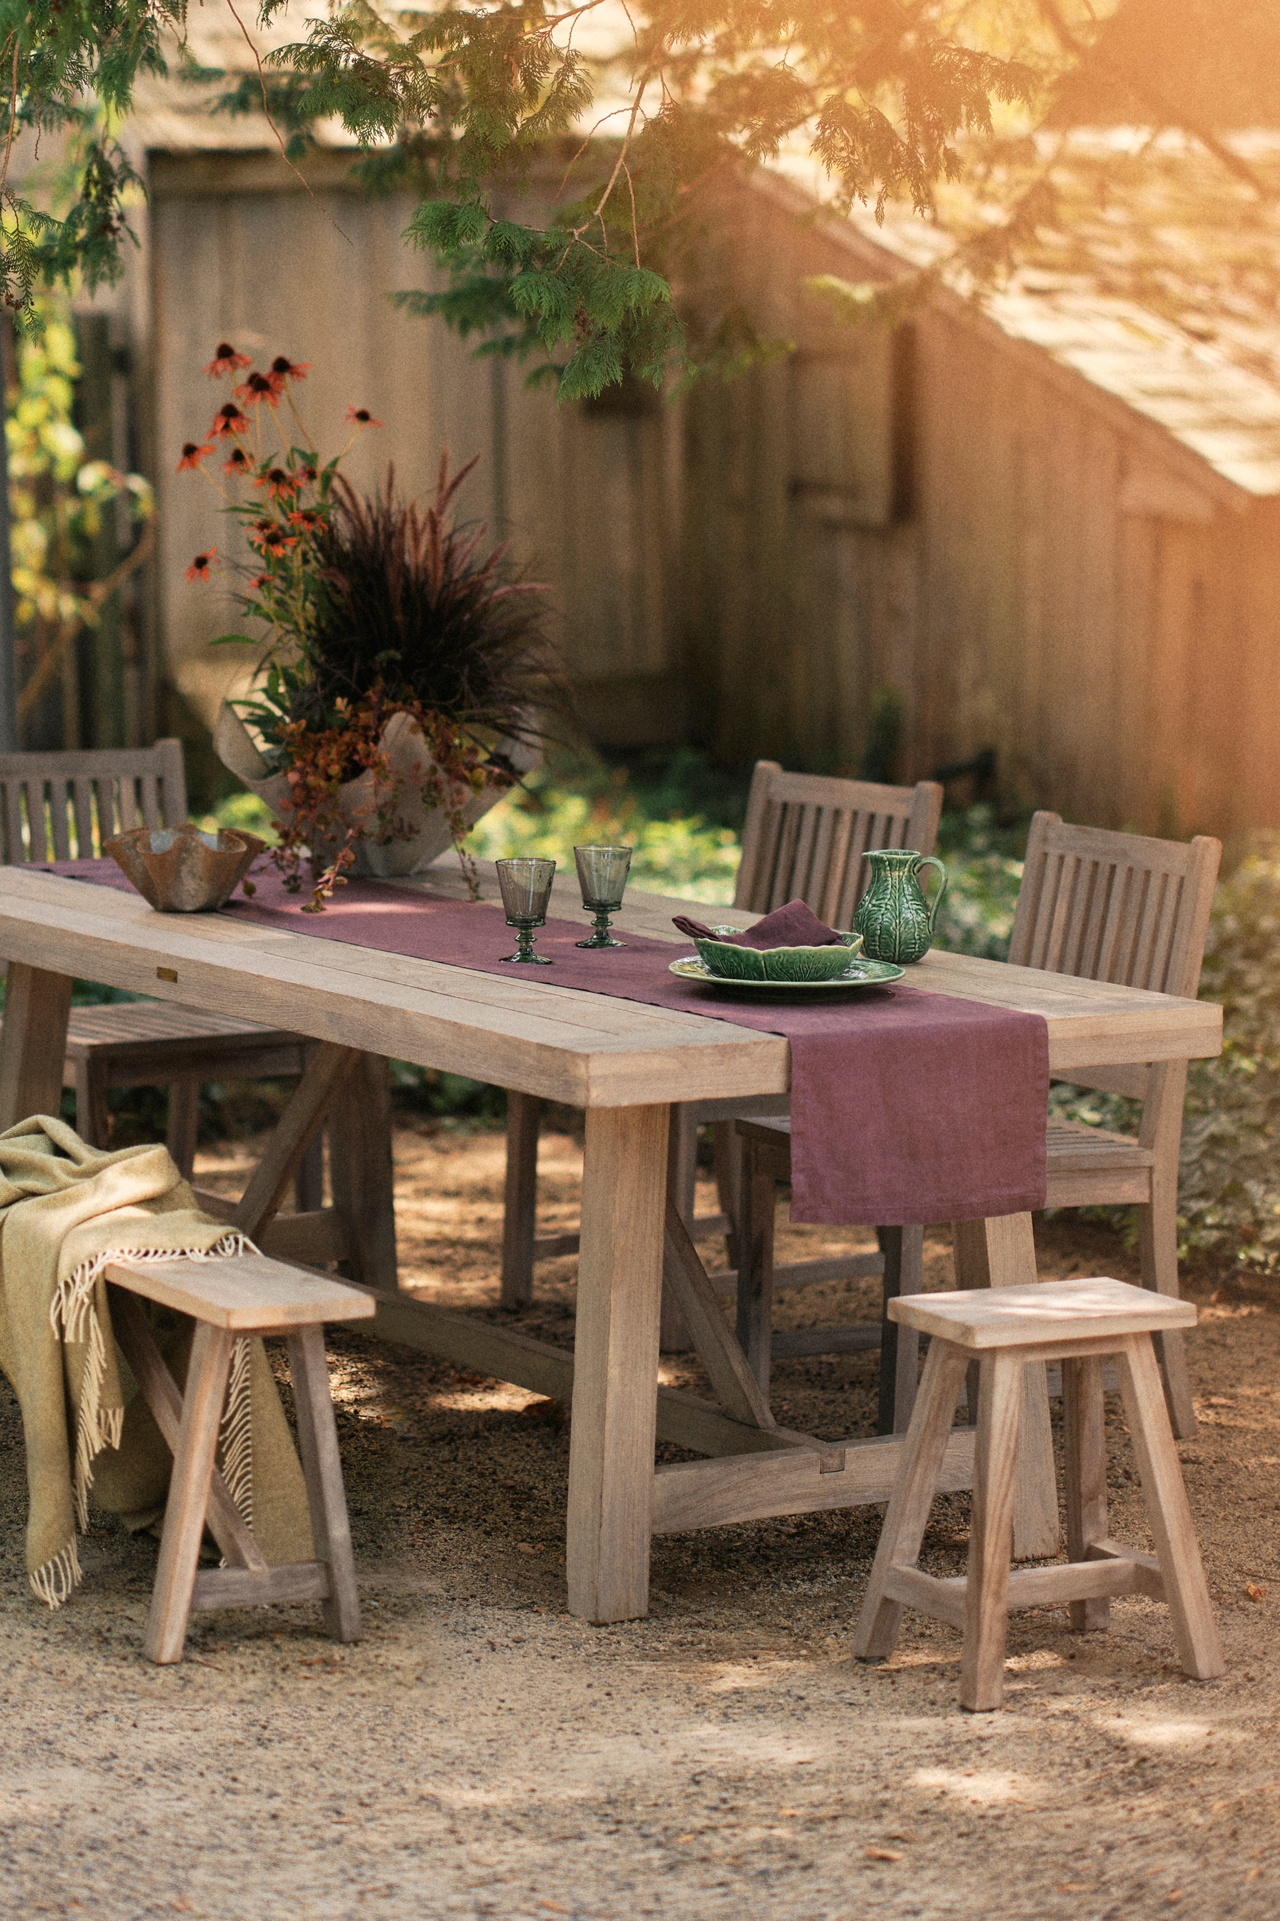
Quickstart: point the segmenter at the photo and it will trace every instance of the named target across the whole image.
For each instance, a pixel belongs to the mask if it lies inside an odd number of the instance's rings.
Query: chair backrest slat
[[[188,816],[181,741],[165,738],[151,748],[0,755],[0,819],[3,823],[2,864],[97,856],[104,840],[139,823],[155,828],[182,823]]]
[[[1196,996],[1222,844],[1208,835],[1183,843],[1067,824],[1056,814],[1040,811],[1033,817],[1010,943],[1011,963],[1187,997]],[[1080,1084],[1143,1096],[1149,1075],[1146,1066],[1108,1069],[1104,1081],[1073,1074]]]
[[[920,782],[911,787],[787,773],[775,762],[756,763],[748,804],[735,906],[761,914],[799,897],[830,923],[846,929],[870,878],[865,850],[882,846],[915,846],[923,853],[933,853],[944,790],[935,782]]]
[[[16,864],[25,858],[24,845],[25,838],[21,787],[16,783],[7,783],[3,787],[4,845],[0,853],[4,864]]]
[[[73,776],[70,785],[78,850],[91,850],[94,845],[93,791],[92,782],[81,775]]]
[[[72,859],[72,840],[68,816],[69,782],[65,775],[58,775],[50,778],[48,804],[50,825],[55,859]]]

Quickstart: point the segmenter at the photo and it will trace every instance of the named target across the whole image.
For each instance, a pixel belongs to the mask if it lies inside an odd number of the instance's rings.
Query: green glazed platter
[[[780,980],[732,978],[713,972],[701,958],[688,957],[669,963],[669,971],[679,978],[730,993],[789,999],[797,995],[805,997],[838,994],[871,987],[883,987],[903,977],[904,967],[892,963],[860,958],[851,961],[846,971],[832,978],[817,980]]]

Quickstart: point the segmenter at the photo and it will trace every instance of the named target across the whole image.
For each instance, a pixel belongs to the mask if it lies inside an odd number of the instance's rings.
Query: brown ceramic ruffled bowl
[[[216,910],[221,907],[268,843],[242,830],[207,832],[190,823],[174,829],[137,828],[103,842],[103,849],[155,910],[184,913]]]

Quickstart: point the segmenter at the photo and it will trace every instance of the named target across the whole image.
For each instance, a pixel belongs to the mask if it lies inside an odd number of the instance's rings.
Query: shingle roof
[[[1256,194],[1185,136],[1121,128],[1075,131],[1040,142],[1058,209],[1018,251],[1018,269],[994,289],[973,291],[958,273],[950,277],[1005,334],[1040,348],[1166,431],[1233,485],[1252,495],[1280,495],[1280,133],[1234,135],[1229,143],[1254,170],[1264,191]],[[954,234],[979,230],[984,212],[972,194],[955,188],[941,198],[937,224],[890,210],[882,228],[862,209],[850,221],[860,240],[884,248],[896,262],[932,266],[954,255]]]

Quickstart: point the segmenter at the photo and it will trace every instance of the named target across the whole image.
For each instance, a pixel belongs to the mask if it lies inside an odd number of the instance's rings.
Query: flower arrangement
[[[232,706],[256,751],[282,824],[273,857],[291,889],[299,890],[304,855],[318,873],[310,908],[320,912],[341,877],[362,857],[378,871],[376,852],[421,836],[426,815],[441,816],[474,890],[474,873],[461,845],[478,809],[511,785],[535,758],[541,733],[533,706],[555,701],[559,679],[537,600],[545,588],[507,575],[504,545],[482,553],[485,527],[461,528],[453,520],[457,495],[476,460],[451,473],[448,452],[441,455],[434,496],[425,507],[398,499],[393,467],[373,497],[359,495],[340,470],[356,438],[381,425],[363,408],[348,407],[349,438],[338,454],[322,459],[298,411],[294,393],[311,369],[278,355],[263,372],[229,343],[221,343],[205,371],[232,384],[203,441],[184,445],[178,469],[203,473],[243,531],[253,559],[238,597],[243,614],[266,636],[255,691]],[[188,581],[207,582],[224,564],[211,544],[186,569]],[[213,644],[243,643],[254,637],[237,631]]]

